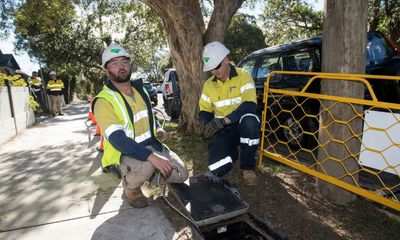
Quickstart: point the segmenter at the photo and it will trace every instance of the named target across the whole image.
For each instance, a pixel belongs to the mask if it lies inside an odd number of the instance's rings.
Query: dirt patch
[[[400,239],[400,213],[360,197],[352,203],[345,205],[335,204],[321,197],[317,191],[315,178],[274,162],[268,162],[265,170],[257,170],[257,184],[254,188],[243,185],[237,163],[234,168],[225,178],[237,185],[241,196],[250,206],[250,212],[261,218],[273,229],[282,235],[292,239],[361,239],[365,240],[374,239],[396,240]],[[190,165],[193,175],[199,175],[205,171],[207,164],[207,142],[186,135],[182,136],[174,131],[170,143],[171,148],[179,154]],[[159,198],[156,202],[160,205],[165,214],[170,220],[178,232],[182,232],[182,237],[177,239],[196,239],[188,228],[189,224]],[[173,198],[169,198],[176,207],[177,203]]]

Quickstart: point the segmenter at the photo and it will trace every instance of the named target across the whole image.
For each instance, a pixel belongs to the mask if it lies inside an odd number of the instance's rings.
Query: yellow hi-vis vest
[[[49,80],[48,85],[47,83],[47,88],[50,92],[57,91],[61,91],[64,87],[64,85],[62,81],[60,80]]]
[[[42,82],[40,78],[38,77],[34,79],[32,78],[30,78],[29,83],[30,86],[34,88],[38,88],[42,87]]]
[[[205,111],[210,113],[214,113],[214,118],[222,118],[228,115],[240,106],[244,102],[250,102],[257,103],[255,87],[254,81],[250,75],[243,68],[231,69],[231,73],[228,79],[224,83],[213,76],[204,83],[202,94],[199,101],[199,105],[200,111]],[[232,72],[237,72],[236,76],[232,76]],[[233,68],[232,64],[230,68]]]
[[[105,85],[100,93],[94,98],[93,102],[95,102],[97,98],[103,98],[112,105],[116,115],[121,125],[113,126],[108,127],[111,128],[116,128],[113,130],[122,130],[125,132],[126,136],[138,142],[142,142],[142,140],[135,139],[141,136],[135,136],[135,132],[134,125],[129,116],[128,110],[123,98],[122,94],[112,90]],[[107,133],[104,136],[104,153],[102,159],[102,166],[105,167],[112,165],[119,165],[122,153],[118,150],[109,142]],[[151,108],[148,110],[150,114],[148,115],[153,117],[153,126],[149,126],[152,128],[154,138],[156,138],[156,132],[155,117],[151,112]],[[143,89],[147,96],[149,98],[147,91]],[[141,97],[140,95],[136,97]]]

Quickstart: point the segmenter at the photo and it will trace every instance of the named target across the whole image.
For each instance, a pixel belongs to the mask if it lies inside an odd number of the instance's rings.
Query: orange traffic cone
[[[92,125],[96,125],[97,124],[97,120],[96,122],[93,112],[92,114],[92,110],[91,106],[90,106],[87,120],[91,120],[92,124]],[[92,97],[90,97],[89,102],[91,105],[92,103],[92,99],[93,101]]]
[[[97,125],[97,122],[93,114],[92,115],[92,120],[91,118],[92,124],[93,125]]]
[[[100,136],[101,135],[99,126],[96,122],[96,131],[95,136]]]

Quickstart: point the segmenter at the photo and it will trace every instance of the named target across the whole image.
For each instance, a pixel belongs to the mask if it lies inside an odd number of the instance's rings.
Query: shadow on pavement
[[[100,169],[100,156],[95,149],[88,147],[84,122],[89,107],[78,105],[72,105],[65,108],[65,116],[57,117],[28,129],[15,139],[4,145],[0,150],[0,177],[1,181],[0,188],[0,232],[8,232],[18,229],[23,229],[39,225],[86,215],[91,215],[95,216],[100,213],[106,203],[118,187],[120,181],[110,174],[103,174]],[[113,207],[112,203],[107,205],[108,210]],[[92,145],[96,143],[96,139],[92,139]]]
[[[150,239],[174,239],[175,232],[157,205],[151,205],[145,208],[139,209],[132,208],[124,202],[120,207],[118,214],[108,219],[96,229],[91,239],[94,240],[107,240],[111,239],[130,240],[136,240],[141,239],[145,240]]]

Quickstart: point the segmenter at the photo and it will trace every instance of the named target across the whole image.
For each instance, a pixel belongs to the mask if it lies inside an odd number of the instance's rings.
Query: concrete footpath
[[[59,240],[68,239],[80,240],[93,239],[178,239],[177,234],[156,204],[152,204],[148,207],[143,209],[134,209],[121,200],[122,188],[120,180],[110,174],[102,173],[100,165],[100,154],[95,150],[98,143],[98,138],[88,138],[88,133],[84,123],[88,115],[89,104],[71,104],[64,108],[65,115],[52,118],[46,118],[0,147],[0,239],[10,240],[39,239],[55,239]]]

